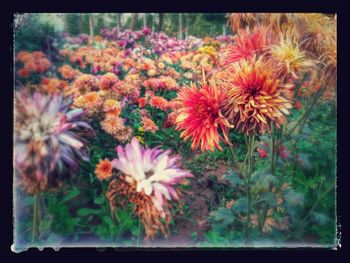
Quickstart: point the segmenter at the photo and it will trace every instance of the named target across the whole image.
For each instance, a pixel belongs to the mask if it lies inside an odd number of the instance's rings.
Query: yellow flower
[[[151,69],[147,71],[147,75],[150,77],[151,77],[155,76],[157,72],[155,71],[157,70]]]
[[[158,68],[160,69],[164,69],[165,65],[164,63],[160,62],[158,64]]]

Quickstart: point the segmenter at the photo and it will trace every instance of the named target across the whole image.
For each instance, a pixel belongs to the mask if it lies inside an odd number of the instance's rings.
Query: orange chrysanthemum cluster
[[[236,63],[231,64],[224,72],[221,79],[223,84],[226,88],[228,93],[228,102],[225,108],[230,122],[235,125],[235,129],[247,134],[254,134],[258,133],[262,134],[269,130],[270,133],[272,122],[277,127],[286,122],[285,114],[289,114],[288,109],[292,108],[292,103],[281,95],[280,81],[276,77],[271,65],[260,56],[257,60],[254,56],[251,60],[242,60]]]
[[[95,172],[96,175],[99,180],[105,180],[109,179],[112,175],[112,165],[110,161],[106,159],[104,160],[100,160],[96,167]]]
[[[70,80],[74,79],[82,74],[80,71],[73,68],[69,65],[64,65],[58,68],[58,72],[61,74],[64,79]]]
[[[48,79],[50,78],[43,78],[42,81],[41,91],[49,94],[53,94],[58,93],[64,90],[68,85],[69,84],[65,81],[54,78]]]
[[[86,109],[89,114],[92,115],[99,112],[100,109],[103,104],[103,98],[102,98],[100,93],[95,91],[91,92],[89,92],[76,98],[74,101],[73,105],[76,107]]]
[[[106,99],[104,102],[103,107],[103,111],[107,114],[105,115],[110,115],[119,116],[121,112],[122,109],[119,102],[117,100],[113,99]]]
[[[116,85],[119,80],[117,76],[113,73],[106,73],[105,75],[101,76],[100,80],[101,86],[99,87],[103,90],[109,90],[115,85]]]
[[[71,87],[71,92],[74,94],[79,95],[87,93],[87,92],[96,91],[100,90],[100,82],[98,78],[92,75],[88,74],[83,74],[74,80]]]
[[[171,91],[172,90],[176,91],[180,89],[179,85],[178,84],[173,78],[164,76],[162,76],[158,78],[152,78],[148,79],[143,82],[143,86],[150,89],[154,91],[163,90]]]
[[[100,123],[103,130],[114,137],[119,141],[124,143],[128,141],[131,137],[133,133],[132,132],[132,128],[124,125],[124,120],[118,116],[112,115],[106,115],[105,119]]]
[[[159,96],[151,96],[149,101],[149,105],[152,107],[155,107],[159,109],[164,111],[168,109],[169,105],[169,104],[168,100],[163,97]]]
[[[228,143],[228,136],[229,128],[233,127],[228,121],[223,112],[224,108],[227,103],[227,94],[225,89],[220,86],[217,86],[213,81],[209,84],[203,84],[199,87],[192,83],[190,87],[185,87],[178,95],[178,100],[181,107],[178,112],[176,120],[177,130],[183,130],[180,136],[186,140],[192,138],[192,150],[200,147],[202,151],[208,150],[212,151],[216,148],[223,150],[219,143],[221,141]],[[219,129],[223,132],[224,138],[219,134]]]
[[[18,61],[22,63],[23,63],[23,68],[22,68],[17,72],[19,76],[24,78],[28,77],[31,73],[43,73],[50,69],[51,65],[50,61],[49,61],[44,53],[40,51],[36,51],[31,53],[24,51],[22,51],[17,54],[16,59]]]
[[[153,122],[153,120],[148,117],[144,116],[142,118],[141,116],[142,122],[142,127],[144,130],[145,131],[149,132],[154,133],[158,130],[158,126]]]

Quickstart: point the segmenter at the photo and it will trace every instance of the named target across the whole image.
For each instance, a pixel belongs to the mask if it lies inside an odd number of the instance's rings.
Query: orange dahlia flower
[[[251,33],[249,30],[239,30],[238,34],[234,38],[235,44],[228,47],[224,53],[222,61],[222,65],[225,66],[242,59],[247,59],[252,57],[255,55],[260,55],[264,53],[265,49],[272,41],[268,37],[268,32],[266,27],[255,27]]]
[[[271,123],[274,123],[278,127],[287,120],[283,114],[289,114],[288,109],[292,108],[292,103],[281,95],[282,90],[280,81],[277,79],[272,67],[260,56],[258,60],[254,57],[250,60],[243,60],[233,64],[229,67],[221,77],[224,85],[227,89],[228,95],[228,103],[225,108],[227,112],[229,119],[235,126],[235,128],[247,134],[263,133],[267,130],[270,131]]]
[[[228,136],[229,128],[233,127],[224,116],[222,111],[227,101],[227,95],[224,89],[220,86],[216,86],[214,82],[209,83],[211,84],[202,84],[199,88],[194,84],[192,82],[190,87],[185,87],[178,95],[178,100],[181,105],[178,115],[176,119],[177,130],[185,130],[181,133],[181,137],[187,140],[192,136],[192,149],[198,148],[200,146],[202,151],[208,150],[213,151],[215,147],[222,151],[222,147],[219,144],[220,140],[228,143]],[[224,136],[224,138],[220,135],[218,129],[220,128]]]

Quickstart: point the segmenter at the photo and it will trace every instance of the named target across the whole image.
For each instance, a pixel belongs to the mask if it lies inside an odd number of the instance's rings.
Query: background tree
[[[159,17],[158,28],[157,32],[160,32],[162,30],[164,15],[164,13],[159,13],[158,15]]]
[[[130,29],[131,31],[135,30],[138,18],[138,13],[133,13],[132,15]]]

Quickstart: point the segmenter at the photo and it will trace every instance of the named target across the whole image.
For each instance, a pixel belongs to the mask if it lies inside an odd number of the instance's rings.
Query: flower
[[[144,131],[148,131],[154,133],[158,130],[158,126],[153,122],[153,120],[147,117],[142,117],[142,123]]]
[[[113,73],[111,73],[109,72],[102,76],[101,76],[100,80],[101,84],[101,89],[104,90],[108,90],[119,81],[118,77]]]
[[[15,114],[15,123],[14,127],[15,139],[14,156],[15,167],[21,177],[25,190],[29,193],[34,194],[60,185],[64,174],[68,174],[78,167],[81,159],[87,161],[88,157],[86,149],[85,140],[82,136],[84,131],[92,131],[91,127],[80,119],[84,112],[81,108],[68,111],[71,102],[58,95],[46,95],[36,92],[31,96],[25,88],[16,93]]]
[[[258,16],[256,13],[234,13],[229,15],[229,22],[233,32],[238,32],[240,28],[241,29],[244,28],[247,26],[251,26],[256,24]]]
[[[61,74],[64,79],[69,79],[69,80],[73,79],[78,76],[82,74],[81,73],[79,70],[76,70],[69,65],[64,65],[58,68],[58,72]]]
[[[281,146],[279,152],[280,155],[282,159],[286,159],[288,157],[289,153],[288,148],[287,150],[286,146]]]
[[[277,63],[278,70],[282,76],[291,75],[294,79],[298,79],[302,73],[306,72],[310,70],[315,66],[315,62],[312,60],[307,58],[304,52],[300,50],[299,45],[297,45],[295,41],[294,43],[291,38],[282,38],[279,44],[271,46],[270,51],[272,57]]]
[[[257,148],[257,152],[258,152],[260,157],[262,158],[266,158],[267,156],[267,151],[265,149],[261,148]]]
[[[150,106],[155,107],[161,110],[167,110],[168,108],[168,101],[164,98],[160,96],[151,96],[149,103]]]
[[[152,77],[156,75],[157,73],[155,69],[150,69],[147,71],[147,75],[150,77]]]
[[[226,118],[223,113],[223,109],[226,103],[226,99],[227,95],[225,90],[220,86],[216,86],[213,81],[209,84],[203,84],[199,87],[192,83],[190,87],[185,87],[178,95],[179,104],[181,104],[176,121],[176,130],[183,130],[181,136],[186,141],[192,137],[192,149],[198,148],[200,146],[202,151],[209,150],[214,152],[214,148],[222,149],[218,142],[223,141],[228,143],[228,128],[233,127]],[[219,133],[219,128],[225,137],[223,139]]]
[[[109,115],[112,115],[119,116],[119,113],[120,115],[122,109],[121,108],[120,104],[117,100],[111,99],[106,99],[103,105],[103,111]]]
[[[99,180],[104,180],[109,179],[112,175],[112,164],[109,160],[105,159],[106,160],[100,160],[96,167],[95,172],[96,175]]]
[[[42,80],[42,84],[41,89],[46,93],[52,94],[61,92],[63,90],[68,86],[67,82],[63,80],[61,80],[54,78],[50,79],[44,78]]]
[[[23,68],[18,71],[18,75],[21,77],[27,77],[32,73],[36,72],[39,73],[43,73],[50,69],[51,65],[51,62],[49,61],[44,53],[40,51],[35,51],[31,53],[24,51],[20,51],[16,57],[16,60],[21,62],[22,64],[23,62]]]
[[[123,143],[127,142],[132,136],[133,135],[133,131],[131,127],[124,127],[120,129],[114,136],[117,140]]]
[[[86,74],[82,74],[78,78],[77,77],[73,83],[73,88],[76,88],[80,93],[80,95],[89,92],[94,91],[98,91],[100,88],[100,82],[98,78],[92,75]]]
[[[257,27],[251,32],[248,30],[240,30],[238,34],[235,37],[235,44],[228,47],[223,54],[222,65],[225,66],[242,59],[248,59],[254,56],[254,55],[258,56],[264,54],[266,48],[271,42],[268,37],[268,31],[266,27]]]
[[[103,130],[108,133],[112,135],[115,135],[123,129],[125,128],[123,119],[117,116],[111,115],[107,115],[105,119],[100,123]]]
[[[147,101],[145,97],[141,97],[143,98],[138,98],[138,102],[139,108],[144,108],[146,105]]]
[[[298,110],[302,108],[303,106],[303,105],[300,101],[296,101],[294,105],[294,108]]]
[[[289,114],[288,109],[292,108],[291,102],[280,95],[282,90],[280,82],[276,77],[274,72],[270,65],[260,57],[257,60],[254,56],[251,60],[243,60],[233,64],[227,68],[221,78],[223,85],[227,88],[228,96],[228,102],[225,108],[229,119],[235,127],[235,129],[239,130],[244,133],[249,134],[259,133],[263,134],[266,130],[270,131],[272,122],[278,127],[287,120],[283,114]]]
[[[136,183],[136,192],[140,193],[142,192],[151,198],[153,204],[159,212],[164,212],[163,208],[167,201],[180,199],[175,187],[183,179],[187,177],[194,177],[191,173],[185,170],[178,168],[176,163],[179,159],[179,156],[170,156],[171,150],[164,151],[157,148],[150,149],[142,147],[136,137],[135,137],[123,148],[120,144],[116,149],[118,157],[112,161],[113,167],[121,171],[125,176],[125,180],[130,183]],[[162,213],[162,217],[165,217],[165,213]]]
[[[226,202],[226,208],[228,209],[232,209],[230,208],[234,205],[235,201],[236,200],[232,199]]]

